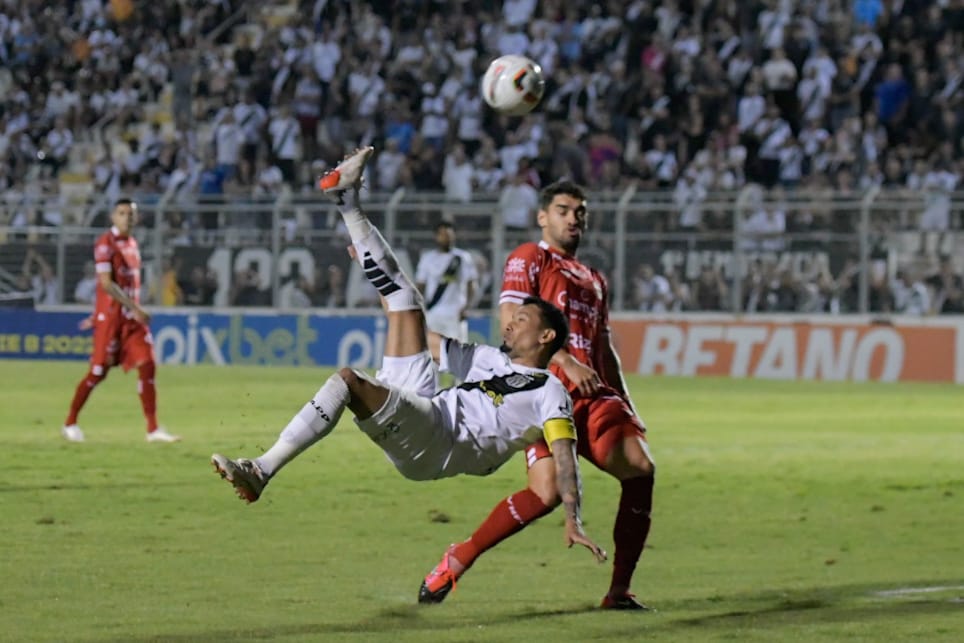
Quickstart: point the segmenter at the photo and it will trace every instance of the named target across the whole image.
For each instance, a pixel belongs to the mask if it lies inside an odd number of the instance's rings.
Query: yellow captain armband
[[[544,436],[547,443],[551,448],[553,442],[560,439],[576,439],[576,431],[570,418],[555,418],[546,421],[543,426]]]

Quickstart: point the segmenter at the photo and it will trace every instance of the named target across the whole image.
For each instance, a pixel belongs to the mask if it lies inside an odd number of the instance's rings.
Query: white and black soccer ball
[[[484,100],[491,107],[504,115],[519,116],[529,113],[540,101],[545,90],[545,82],[541,67],[532,59],[519,55],[502,55],[491,62],[482,79],[481,89]]]

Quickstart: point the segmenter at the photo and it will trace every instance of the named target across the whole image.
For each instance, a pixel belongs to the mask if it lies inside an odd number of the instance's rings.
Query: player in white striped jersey
[[[468,327],[466,319],[466,309],[473,298],[478,277],[474,260],[469,252],[454,246],[455,234],[454,225],[449,221],[442,221],[436,227],[436,239],[437,248],[426,250],[420,256],[415,275],[416,286],[426,297],[425,307],[428,326],[432,331],[465,342],[468,338]]]
[[[511,455],[544,437],[553,452],[560,492],[566,511],[566,543],[586,546],[601,561],[606,553],[583,533],[580,516],[580,485],[570,398],[563,384],[546,369],[551,357],[568,340],[568,326],[564,315],[552,305],[538,298],[527,299],[505,327],[503,348],[465,344],[427,331],[421,295],[400,268],[389,246],[357,206],[357,185],[373,148],[363,148],[350,156],[320,181],[320,187],[336,196],[353,243],[353,255],[362,264],[368,279],[381,294],[389,321],[382,365],[375,378],[353,368],[341,368],[287,424],[274,446],[257,458],[232,460],[215,453],[211,460],[215,468],[247,502],[257,501],[269,480],[295,457],[333,431],[346,407],[351,410],[360,429],[385,452],[388,458],[405,477],[415,480],[437,479],[460,474],[487,475],[507,461]],[[435,361],[465,383],[436,393],[438,370]]]

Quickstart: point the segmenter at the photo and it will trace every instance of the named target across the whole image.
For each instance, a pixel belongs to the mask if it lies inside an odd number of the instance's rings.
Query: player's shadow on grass
[[[943,613],[961,612],[962,606],[959,597],[963,592],[961,578],[899,582],[900,588],[944,588],[958,598],[927,592],[903,592],[893,584],[867,584],[812,588],[808,590],[768,591],[752,594],[710,597],[701,601],[680,604],[680,608],[690,611],[704,607],[710,609],[732,603],[758,603],[753,607],[731,610],[664,622],[663,627],[709,628],[732,627],[777,627],[793,623],[842,623],[858,621],[871,621],[880,617],[937,615]],[[893,599],[902,596],[900,600]]]
[[[357,622],[280,625],[262,628],[244,628],[179,634],[135,635],[108,639],[101,643],[199,643],[252,640],[270,640],[301,636],[321,636],[339,634],[371,635],[397,633],[402,631],[449,632],[455,625],[461,628],[502,624],[542,618],[556,618],[561,616],[588,613],[599,609],[592,604],[573,608],[557,608],[549,610],[526,610],[495,616],[488,613],[476,622],[465,620],[465,613],[460,613],[457,625],[443,610],[442,606],[399,605],[380,610],[377,615],[365,618]],[[431,618],[432,614],[443,617],[436,619]]]
[[[138,482],[124,481],[86,484],[82,483],[54,483],[31,485],[0,486],[0,493],[24,493],[42,491],[100,491],[114,489],[126,490],[133,488],[189,487],[195,485],[195,480],[188,480],[169,482],[148,481]]]
[[[739,610],[686,619],[677,622],[687,626],[718,626],[726,624],[742,628],[752,623],[754,627],[762,627],[768,625],[784,625],[789,622],[798,621],[810,623],[816,620],[822,623],[839,622],[868,621],[881,616],[889,617],[938,614],[944,612],[961,612],[961,605],[948,600],[918,600],[885,604],[861,605],[841,605],[814,600],[815,601],[791,601],[754,610]]]

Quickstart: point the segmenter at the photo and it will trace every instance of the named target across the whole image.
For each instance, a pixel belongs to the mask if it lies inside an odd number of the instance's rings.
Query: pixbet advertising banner
[[[259,311],[222,313],[158,313],[152,317],[151,328],[157,357],[161,364],[237,364],[260,365],[378,367],[383,350],[387,325],[383,315],[364,315],[280,314]],[[85,313],[54,312],[8,309],[0,311],[0,358],[39,359],[87,359],[92,349],[92,333],[78,329],[79,322],[86,317]],[[477,341],[485,341],[491,327],[488,318],[469,319],[470,335]]]
[[[717,376],[760,378],[844,381],[919,381],[964,383],[964,318],[896,319],[876,322],[824,317],[786,318],[685,317],[664,319],[630,317],[626,316],[612,320],[614,338],[625,370],[646,375]]]

